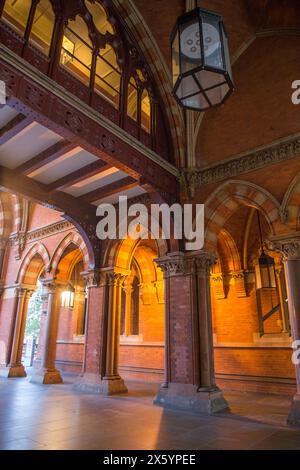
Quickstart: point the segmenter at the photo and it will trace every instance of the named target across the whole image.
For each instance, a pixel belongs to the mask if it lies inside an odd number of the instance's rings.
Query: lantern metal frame
[[[231,67],[228,44],[228,37],[222,16],[215,12],[198,7],[184,14],[178,18],[170,37],[172,56],[172,64],[173,96],[182,108],[199,111],[204,111],[211,108],[221,106],[227,100],[234,90],[234,86]],[[183,55],[188,58],[191,63],[192,59],[187,57],[182,51],[181,36],[182,32],[181,28],[193,20],[197,21],[199,25],[199,36],[201,53],[200,58],[194,59],[195,63],[195,68],[182,72]],[[205,17],[215,21],[218,26],[218,30],[221,48],[222,60],[222,68],[207,65],[207,57],[204,48],[204,40],[203,23]],[[222,82],[215,84],[210,87],[204,88],[195,75],[202,71],[205,71],[225,77]],[[186,77],[193,77],[198,88],[198,91],[182,98],[178,97],[177,92],[183,81]],[[221,87],[225,85],[228,85],[228,91],[220,101],[213,104],[205,93]],[[208,105],[205,107],[190,106],[183,103],[184,100],[190,98],[202,94]],[[177,39],[178,43],[178,54],[179,58],[178,65],[179,75],[174,74],[174,67],[173,63],[174,51],[174,44]]]
[[[275,266],[275,260],[265,252],[264,247],[262,229],[260,216],[260,212],[257,209],[258,229],[259,227],[260,245],[261,253],[258,259],[258,263],[257,263],[255,271],[256,283],[256,290],[267,289],[276,289],[277,287],[276,283]],[[269,286],[265,286],[265,278],[263,275],[263,270],[267,271],[268,285]]]

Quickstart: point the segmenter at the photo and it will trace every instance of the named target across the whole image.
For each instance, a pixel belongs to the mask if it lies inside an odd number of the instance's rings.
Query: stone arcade
[[[181,108],[172,94],[169,34],[178,16],[195,7],[195,0],[104,0],[0,0],[0,79],[6,87],[6,104],[0,106],[0,385],[15,390],[3,411],[11,420],[19,405],[15,393],[46,390],[44,412],[54,414],[47,393],[70,393],[65,412],[77,401],[79,416],[87,410],[95,421],[99,409],[99,422],[93,421],[97,433],[112,432],[114,449],[133,439],[139,447],[143,416],[133,414],[135,403],[142,403],[151,433],[151,443],[145,438],[144,446],[162,446],[174,419],[201,420],[217,413],[222,417],[238,414],[261,416],[259,401],[247,410],[247,392],[270,404],[280,396],[291,405],[270,414],[281,418],[280,424],[300,426],[300,365],[292,363],[292,342],[300,340],[300,108],[291,101],[292,85],[299,75],[300,25],[297,1],[267,2],[260,0],[202,0],[202,7],[221,13],[228,31],[235,92],[224,105],[199,114]],[[183,240],[142,239],[98,240],[96,207],[103,203],[117,205],[120,196],[127,196],[130,204],[144,204],[150,214],[152,204],[205,204],[205,238],[202,250],[188,251]],[[259,288],[257,276],[262,248],[273,262],[275,285]],[[132,429],[120,437],[121,427],[114,419],[114,412],[122,422],[122,405]],[[34,334],[33,364],[27,362],[24,346]],[[69,422],[71,436],[78,428],[90,435],[82,420]],[[32,400],[31,427],[41,402]],[[152,431],[152,418],[160,422],[160,430]],[[174,436],[174,448],[180,448],[181,440]],[[68,444],[79,449],[78,441]]]

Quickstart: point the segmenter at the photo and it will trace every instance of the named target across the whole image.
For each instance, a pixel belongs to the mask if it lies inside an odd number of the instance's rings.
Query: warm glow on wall
[[[74,289],[70,287],[68,289],[62,292],[61,299],[61,305],[63,308],[67,308],[71,309],[74,308]]]

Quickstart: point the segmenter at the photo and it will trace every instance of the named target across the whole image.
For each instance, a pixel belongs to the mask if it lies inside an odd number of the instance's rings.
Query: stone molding
[[[194,252],[187,253],[179,252],[175,253],[171,253],[164,257],[155,260],[158,266],[163,272],[165,278],[195,274],[199,276],[204,276],[209,277],[211,268],[216,263],[216,257],[209,252],[205,251],[200,251],[196,253]]]
[[[242,174],[257,170],[278,163],[290,160],[300,155],[300,135],[298,134],[272,144],[263,148],[242,154],[224,162],[202,169],[198,168],[185,169],[181,171],[180,180],[182,187],[190,197],[195,197],[196,190],[206,185],[218,182],[232,178]]]
[[[30,231],[25,234],[22,234],[22,242],[24,245],[29,242],[36,241],[50,236],[71,229],[76,230],[74,226],[70,222],[66,221],[58,221],[40,228],[35,229]],[[12,246],[18,245],[20,240],[20,234],[12,234],[9,239],[11,247]]]
[[[295,233],[290,235],[284,235],[281,237],[277,237],[272,239],[268,242],[269,248],[277,252],[281,253],[285,261],[300,260],[300,232]]]

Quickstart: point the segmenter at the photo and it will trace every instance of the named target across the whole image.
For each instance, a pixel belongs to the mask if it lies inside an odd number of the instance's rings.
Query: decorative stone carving
[[[231,275],[235,283],[236,294],[238,298],[248,297],[247,296],[246,285],[246,280],[245,273],[242,269],[241,271],[235,271],[231,272]]]
[[[181,275],[196,274],[199,276],[210,276],[210,271],[216,260],[216,257],[210,253],[205,251],[201,251],[194,253],[186,253],[180,252],[176,253],[172,253],[163,258],[155,260],[158,266],[162,269],[165,278]]]
[[[57,233],[71,229],[74,229],[74,226],[68,221],[59,221],[41,228],[30,231],[23,235],[22,236],[22,243],[26,244],[31,241],[36,241],[43,238],[50,236]],[[9,241],[11,246],[13,246],[19,243],[19,234],[14,234],[10,237]]]
[[[224,286],[224,280],[223,275],[222,273],[219,273],[211,275],[211,284],[213,288],[214,293],[217,300],[221,300],[226,298],[226,296]]]
[[[101,276],[101,272],[98,270],[92,270],[85,272],[81,273],[81,277],[82,277],[85,283],[86,288],[100,287],[101,280],[103,280],[103,277]]]
[[[238,175],[259,169],[284,161],[294,158],[300,154],[300,137],[291,137],[290,139],[254,152],[239,156],[228,161],[203,169],[198,168],[185,169],[181,172],[180,179],[182,187],[190,197],[194,197],[196,190],[206,185],[238,176]],[[287,213],[282,213],[283,218],[287,217]]]
[[[280,240],[279,238],[271,240],[268,244],[271,249],[278,252],[282,254],[284,259],[287,261],[296,260],[300,260],[300,235],[296,237],[294,233],[290,236],[283,236]]]

